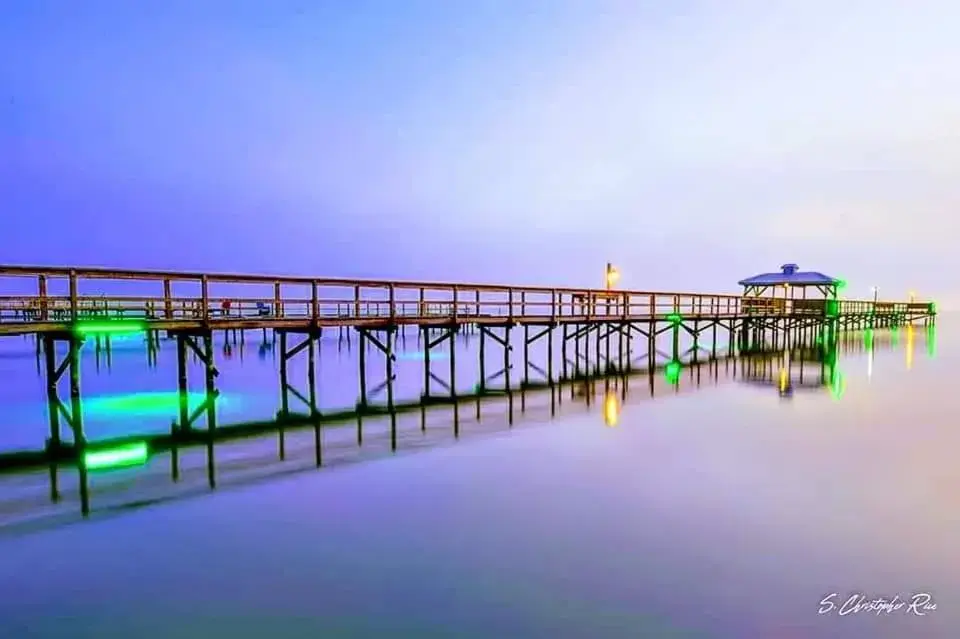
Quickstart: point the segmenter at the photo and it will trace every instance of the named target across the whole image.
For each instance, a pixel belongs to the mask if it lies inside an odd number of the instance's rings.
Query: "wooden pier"
[[[278,380],[282,399],[277,419],[268,426],[279,431],[279,457],[285,456],[284,428],[322,419],[316,404],[315,359],[321,334],[328,330],[358,341],[359,388],[356,415],[395,414],[402,408],[394,398],[396,338],[412,329],[423,344],[423,393],[416,407],[445,403],[456,408],[467,398],[457,393],[455,336],[466,330],[476,331],[479,342],[480,381],[475,396],[513,395],[511,355],[516,331],[522,332],[523,378],[520,387],[547,386],[596,375],[628,375],[638,370],[678,370],[690,358],[747,353],[768,345],[782,349],[801,342],[834,353],[840,331],[934,323],[937,310],[932,302],[839,299],[839,281],[794,285],[787,295],[777,296],[777,285],[745,285],[743,295],[428,282],[387,281],[279,276],[13,266],[0,266],[0,336],[36,335],[38,356],[43,357],[49,407],[49,434],[42,450],[0,457],[0,468],[49,465],[51,500],[59,500],[58,473],[61,466],[77,467],[82,513],[91,510],[87,477],[90,455],[115,448],[124,442],[90,442],[84,434],[79,352],[88,343],[109,348],[111,335],[128,331],[144,333],[148,351],[155,351],[164,336],[177,342],[179,413],[168,434],[142,446],[161,445],[170,452],[172,480],[179,480],[179,447],[206,445],[209,486],[216,486],[214,445],[228,427],[217,425],[217,372],[213,335],[221,331],[228,340],[243,341],[248,330],[276,337],[279,344]],[[192,351],[204,364],[205,399],[193,408],[188,403],[187,355]],[[308,392],[300,393],[288,378],[288,362],[302,353],[308,360]],[[449,382],[442,382],[433,374],[431,351],[449,342]],[[383,354],[384,382],[371,386],[367,377],[369,345]],[[530,360],[530,346],[545,341],[547,354],[541,367]],[[498,370],[488,375],[488,343],[498,350]],[[657,347],[657,338],[669,335],[673,346],[665,353]],[[694,340],[692,348],[680,351],[681,333]],[[61,400],[61,379],[68,378],[68,401]],[[385,394],[385,403],[373,405],[371,396]],[[807,286],[812,286],[822,297],[807,297]],[[560,370],[555,372],[555,347],[560,353]],[[304,405],[303,411],[290,410],[294,401]],[[531,369],[542,379],[531,379]]]

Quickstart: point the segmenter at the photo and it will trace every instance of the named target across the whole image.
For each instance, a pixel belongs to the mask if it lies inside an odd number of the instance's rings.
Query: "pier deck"
[[[417,282],[99,269],[0,266],[0,335],[70,332],[80,319],[115,318],[137,319],[148,323],[150,329],[193,332],[207,330],[279,329],[302,331],[326,327],[388,328],[402,325],[435,326],[478,324],[493,326],[583,324],[589,323],[671,321],[679,318],[706,320],[752,318],[881,316],[908,322],[936,315],[931,302],[837,300],[833,306],[825,299],[771,299],[729,294],[666,292],[431,282]]]

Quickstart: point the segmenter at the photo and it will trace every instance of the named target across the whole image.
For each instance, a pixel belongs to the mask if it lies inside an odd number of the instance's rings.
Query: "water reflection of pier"
[[[460,439],[505,432],[527,424],[538,424],[572,412],[597,411],[600,423],[615,427],[637,403],[653,397],[694,392],[700,388],[738,381],[775,385],[777,373],[789,353],[770,349],[739,356],[711,356],[685,365],[679,375],[671,375],[666,366],[632,374],[584,375],[552,383],[529,381],[515,391],[481,392],[461,396],[445,410],[427,410],[437,402],[425,398],[395,405],[393,411],[377,414],[361,407],[319,417],[283,415],[274,420],[222,426],[233,438],[217,442],[217,485],[237,485],[310,469],[326,468],[407,451],[449,444]],[[197,446],[184,446],[183,441],[161,434],[148,438],[154,455],[147,466],[94,475],[89,494],[95,498],[97,510],[109,511],[193,495],[208,490],[206,479],[211,467],[206,453],[207,441],[198,437]],[[78,502],[66,496],[78,492],[67,490],[59,502],[49,502],[47,476],[41,465],[33,470],[0,475],[0,525],[17,529],[22,521],[61,521],[75,518]],[[832,352],[816,347],[795,348],[790,355],[793,365],[808,367],[813,374],[799,383],[824,386],[820,368],[839,352],[857,352],[884,346],[865,340],[845,340],[834,344]],[[169,470],[173,454],[179,456],[177,482],[171,482]],[[61,488],[76,488],[77,475],[61,477]],[[285,442],[278,455],[278,438]]]
[[[874,355],[877,350],[896,347],[904,340],[905,345],[906,369],[912,369],[918,329],[913,326],[905,326],[901,337],[901,331],[876,332],[871,329],[842,335],[833,348],[816,341],[812,344],[800,342],[771,356],[743,357],[743,372],[740,381],[746,384],[775,389],[783,399],[791,399],[795,392],[821,392],[828,389],[836,398],[842,396],[846,386],[845,376],[841,369],[838,357],[839,351],[865,353],[867,357],[867,379],[873,376]],[[924,327],[923,331],[929,357],[934,355],[936,346],[936,328]]]

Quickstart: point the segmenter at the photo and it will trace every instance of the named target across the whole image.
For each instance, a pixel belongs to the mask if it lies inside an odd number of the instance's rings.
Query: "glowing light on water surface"
[[[619,398],[615,392],[608,392],[604,397],[603,413],[605,425],[609,427],[614,427],[618,424],[621,411],[621,406]]]
[[[846,389],[846,380],[844,375],[839,371],[834,369],[831,373],[830,378],[830,391],[833,398],[837,400],[841,399]]]
[[[406,352],[402,352],[398,354],[398,358],[402,360],[417,361],[424,361],[426,357],[425,351],[408,351]],[[430,350],[430,357],[431,361],[445,360],[449,358],[449,354],[444,351],[438,351]]]
[[[172,416],[178,413],[180,405],[180,392],[150,392],[94,397],[84,402],[84,411],[92,416],[125,416],[150,416],[157,415]],[[200,405],[206,398],[206,392],[191,392],[186,395],[188,405],[192,408]],[[221,406],[228,401],[223,395],[218,395],[214,401]],[[232,398],[229,402],[234,403]]]
[[[906,347],[906,366],[907,370],[912,369],[915,343],[915,335],[914,326],[911,324],[907,326]]]
[[[142,465],[146,463],[149,458],[149,450],[146,442],[138,442],[111,448],[87,452],[84,456],[83,463],[88,470],[108,470]]]
[[[78,322],[74,327],[74,330],[78,336],[101,335],[125,335],[143,333],[146,331],[146,322],[138,320],[100,320],[98,321],[87,320]]]
[[[787,369],[780,369],[779,374],[779,378],[778,385],[780,393],[786,392],[789,386],[789,374]]]
[[[936,358],[936,327],[932,324],[927,327],[926,335],[927,353],[930,358]]]
[[[143,338],[142,334],[138,332],[131,332],[125,333],[113,333],[108,336],[112,344],[141,342]]]
[[[664,372],[666,380],[671,384],[677,384],[679,381],[682,365],[678,360],[671,360],[665,367]]]

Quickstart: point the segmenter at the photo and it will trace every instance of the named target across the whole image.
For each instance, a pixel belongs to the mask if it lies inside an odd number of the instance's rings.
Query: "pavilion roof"
[[[840,280],[816,271],[799,271],[797,264],[783,264],[780,272],[764,273],[739,281],[738,284],[745,287],[752,286],[774,286],[787,284],[791,286],[835,286],[839,284]]]

